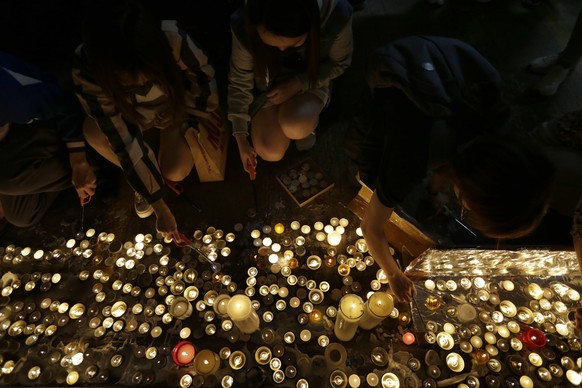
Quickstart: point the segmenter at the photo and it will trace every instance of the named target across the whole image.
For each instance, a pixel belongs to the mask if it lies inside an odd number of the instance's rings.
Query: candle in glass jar
[[[219,369],[220,365],[220,360],[219,355],[208,349],[204,349],[196,354],[194,361],[194,369],[198,374],[203,375],[213,374]]]
[[[249,334],[253,333],[258,330],[260,321],[258,315],[252,307],[250,298],[243,294],[238,294],[231,297],[227,306],[227,314],[232,320],[241,332]]]
[[[360,296],[353,294],[347,294],[341,298],[339,305],[337,318],[336,319],[334,329],[334,333],[339,340],[344,341],[348,341],[353,338],[359,325],[359,321],[364,313],[364,302]]]
[[[379,291],[373,293],[366,302],[364,308],[364,312],[359,322],[359,326],[363,329],[367,330],[371,329],[377,325],[390,315],[394,306],[393,297],[389,294],[383,291]]]

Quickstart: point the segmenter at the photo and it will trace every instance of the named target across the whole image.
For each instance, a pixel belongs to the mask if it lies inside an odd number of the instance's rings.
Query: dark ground
[[[541,99],[531,96],[527,89],[538,79],[524,70],[531,58],[559,51],[566,43],[580,6],[575,0],[546,0],[536,7],[525,7],[517,0],[494,0],[488,4],[469,0],[450,0],[441,8],[419,0],[368,0],[365,8],[354,15],[355,50],[352,67],[335,84],[331,105],[323,114],[315,147],[307,152],[299,152],[292,146],[283,160],[277,163],[260,163],[256,182],[259,206],[256,217],[249,217],[247,209],[254,207],[251,185],[240,164],[234,138],[230,142],[225,181],[199,184],[195,170],[183,183],[186,195],[203,208],[199,215],[181,198],[171,193],[166,198],[177,217],[180,227],[185,233],[211,225],[230,231],[238,222],[249,228],[259,225],[298,220],[310,223],[335,216],[356,219],[346,206],[359,190],[344,151],[345,136],[353,129],[355,116],[366,114],[366,90],[362,77],[367,55],[372,48],[413,33],[455,37],[470,43],[485,55],[500,71],[504,79],[507,96],[515,111],[515,121],[521,129],[526,130],[544,121],[580,107],[582,73],[577,69],[553,99]],[[71,88],[70,67],[73,51],[80,41],[80,18],[83,2],[74,0],[43,1],[27,0],[0,0],[0,49],[15,54],[55,73],[66,88]],[[226,74],[230,47],[229,16],[240,1],[148,1],[162,19],[177,19],[207,51],[216,67],[223,106],[226,100]],[[420,192],[410,202],[406,215],[442,247],[471,246],[508,248],[521,246],[570,247],[570,218],[550,213],[538,231],[527,239],[499,242],[472,236],[442,212],[430,217]],[[95,164],[99,166],[99,187],[93,200],[87,205],[85,226],[127,237],[154,231],[154,217],[141,221],[133,211],[133,193],[118,171],[93,154]],[[71,238],[80,227],[80,206],[73,190],[65,192],[40,224],[31,228],[19,229],[9,226],[0,231],[0,244],[33,245],[51,245],[61,237]],[[298,208],[274,177],[307,158],[314,160],[335,183],[334,188],[303,208]]]

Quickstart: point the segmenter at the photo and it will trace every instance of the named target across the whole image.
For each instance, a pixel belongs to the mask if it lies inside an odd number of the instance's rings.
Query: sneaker
[[[136,192],[135,191],[134,205],[135,211],[138,217],[142,218],[146,218],[150,216],[153,212],[153,207],[147,202],[143,196]]]
[[[560,86],[568,77],[572,70],[572,68],[566,68],[557,64],[552,66],[546,75],[533,87],[533,91],[542,96],[548,97],[552,96],[556,93]]]
[[[302,151],[306,151],[310,149],[315,145],[316,141],[316,137],[315,132],[313,132],[305,138],[296,140],[295,139],[295,143],[297,150]]]
[[[546,74],[551,67],[556,64],[558,58],[558,54],[546,55],[548,56],[539,57],[533,60],[529,63],[527,67],[530,72],[537,74]]]

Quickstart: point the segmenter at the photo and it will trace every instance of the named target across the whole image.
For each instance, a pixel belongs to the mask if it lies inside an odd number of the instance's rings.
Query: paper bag
[[[228,134],[226,128],[225,123],[220,111],[217,109],[206,118],[200,118],[197,127],[191,127],[185,132],[185,137],[190,147],[194,160],[196,170],[201,182],[212,182],[224,180],[227,155],[228,141]]]

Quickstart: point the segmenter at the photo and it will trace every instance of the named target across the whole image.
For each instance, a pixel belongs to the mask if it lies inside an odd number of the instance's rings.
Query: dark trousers
[[[39,222],[62,190],[72,187],[71,180],[71,173],[64,145],[54,129],[47,127],[46,123],[35,122],[31,124],[21,125],[12,125],[8,134],[0,143],[0,201],[4,210],[6,220],[13,225],[20,227],[28,227]]]

